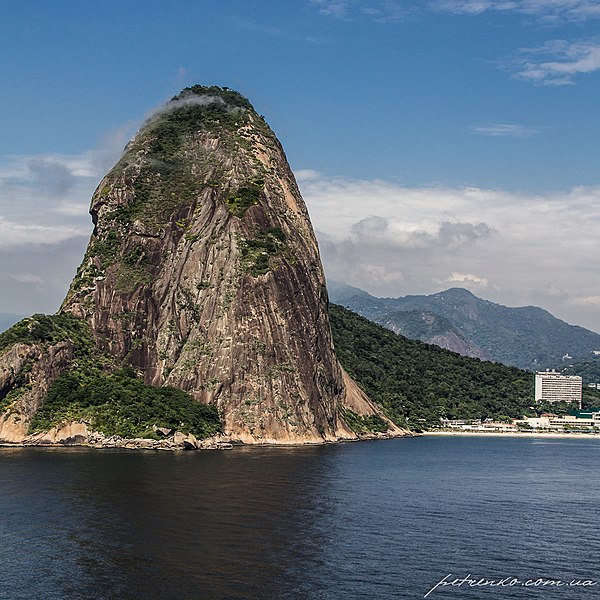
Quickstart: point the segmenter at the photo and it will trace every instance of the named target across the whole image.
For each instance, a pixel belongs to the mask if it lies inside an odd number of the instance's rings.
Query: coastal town
[[[439,431],[452,432],[479,433],[525,433],[540,433],[587,434],[600,435],[600,407],[582,408],[582,377],[573,375],[564,375],[552,370],[535,372],[535,405],[560,404],[577,405],[577,409],[570,411],[566,414],[559,414],[552,412],[543,412],[534,417],[526,417],[514,419],[510,422],[499,422],[492,419],[441,419],[441,426]],[[591,384],[590,387],[595,387],[599,384]]]

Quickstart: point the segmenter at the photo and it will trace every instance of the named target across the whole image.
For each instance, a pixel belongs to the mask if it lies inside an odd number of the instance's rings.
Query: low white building
[[[526,425],[534,429],[565,430],[580,429],[585,429],[600,430],[600,410],[592,411],[579,411],[575,414],[565,415],[558,415],[547,413],[537,417],[514,420],[515,425]]]
[[[450,420],[445,419],[441,419],[442,428],[454,429],[464,431],[484,431],[482,432],[516,431],[518,428],[516,424],[512,423],[495,422],[490,419],[483,421],[476,419]]]

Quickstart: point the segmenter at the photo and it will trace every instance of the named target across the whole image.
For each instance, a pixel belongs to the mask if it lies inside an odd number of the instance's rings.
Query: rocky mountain
[[[435,344],[467,356],[496,361],[526,369],[562,368],[567,362],[589,359],[594,350],[600,350],[600,335],[579,326],[574,326],[556,318],[544,309],[532,306],[512,308],[481,299],[465,289],[454,288],[430,295],[413,295],[396,298],[378,298],[350,286],[335,284],[329,286],[332,300],[396,332],[411,338]]]
[[[148,397],[147,405],[165,407],[155,400],[154,389],[185,391],[190,405],[211,407],[219,413],[225,435],[249,443],[300,443],[356,438],[356,422],[377,417],[391,433],[402,433],[387,420],[341,368],[335,356],[328,317],[327,292],[316,241],[306,208],[278,139],[245,98],[227,88],[194,86],[183,91],[147,122],[129,144],[120,160],[99,184],[90,204],[94,230],[84,258],[57,316],[34,318],[0,336],[0,397],[6,410],[0,425],[0,438],[18,440],[65,422],[83,422],[91,430],[103,424],[104,432],[129,431],[130,422],[120,416],[130,404],[116,410],[107,396]],[[163,415],[162,429],[173,427],[193,431],[192,424],[203,416],[189,413],[182,398],[173,392],[169,400],[174,406],[170,421]],[[142,436],[151,435],[152,412],[141,408],[145,421],[135,432]]]
[[[466,336],[446,318],[428,310],[404,310],[388,312],[377,322],[395,333],[411,339],[416,339],[430,343],[463,355],[484,360],[492,360],[489,355]]]

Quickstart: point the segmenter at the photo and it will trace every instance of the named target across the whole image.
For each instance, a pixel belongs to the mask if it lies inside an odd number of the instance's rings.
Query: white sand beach
[[[509,437],[532,438],[587,438],[600,440],[600,433],[577,433],[555,432],[525,432],[521,431],[517,432],[495,432],[473,431],[446,431],[437,430],[435,431],[425,431],[422,435],[435,436],[469,436],[492,437]]]

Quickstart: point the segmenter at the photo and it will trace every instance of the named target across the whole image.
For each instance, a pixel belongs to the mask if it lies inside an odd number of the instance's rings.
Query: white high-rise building
[[[582,392],[582,380],[581,376],[563,375],[553,371],[546,371],[544,372],[536,372],[535,383],[535,398],[536,402],[546,401],[547,402],[577,402],[581,408]]]

